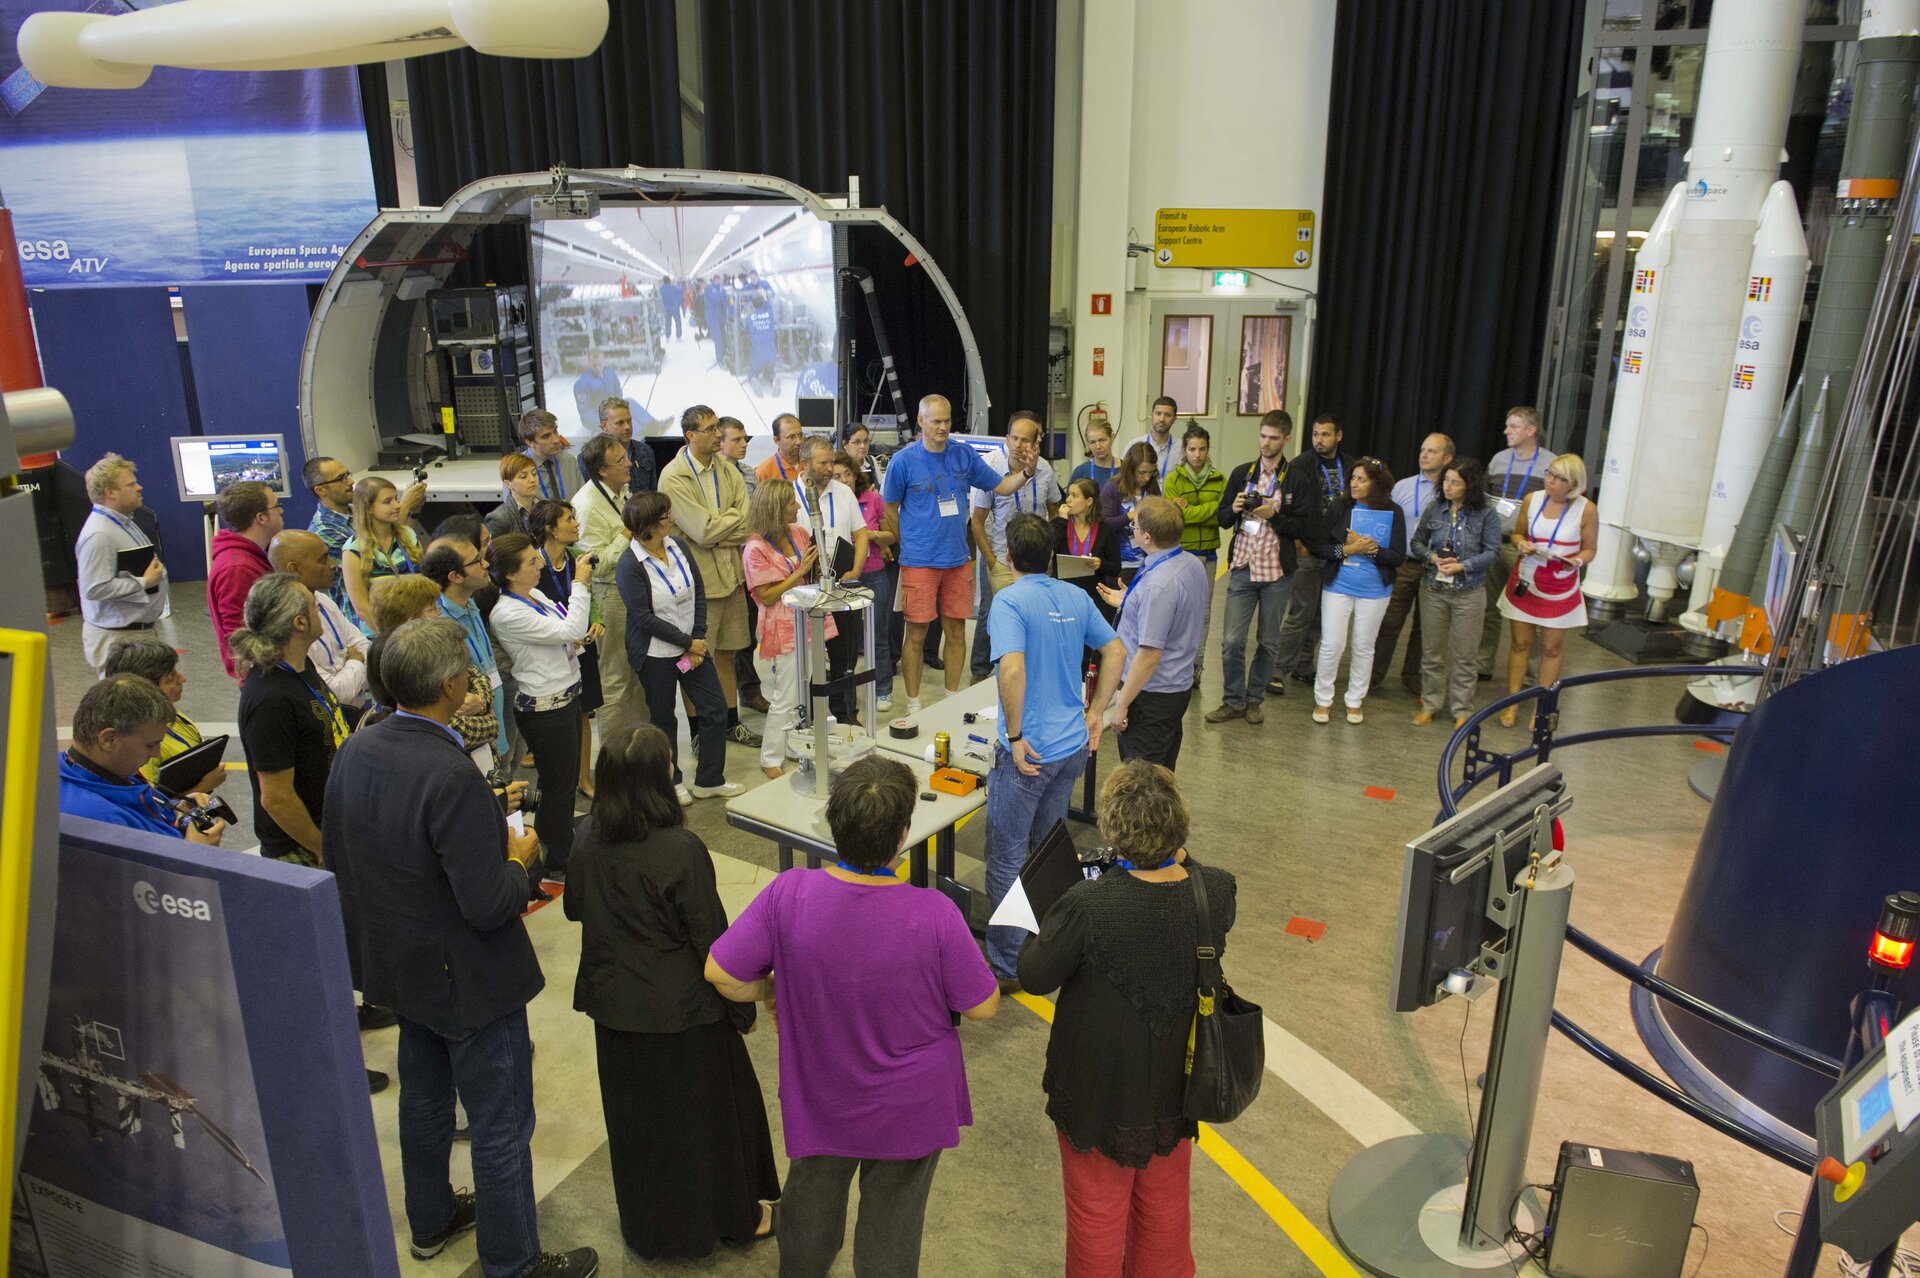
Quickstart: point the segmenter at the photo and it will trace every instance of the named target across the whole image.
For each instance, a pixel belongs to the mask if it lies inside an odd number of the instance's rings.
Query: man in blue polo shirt
[[[1003,476],[969,445],[949,446],[953,412],[945,396],[927,395],[919,402],[919,440],[894,454],[886,469],[882,493],[888,514],[897,518],[900,535],[901,592],[905,629],[900,667],[907,689],[909,715],[918,711],[925,636],[936,616],[941,622],[945,684],[948,694],[958,691],[965,668],[965,623],[973,611],[974,582],[967,533],[972,488],[1008,496],[1030,480],[1038,459],[1030,457]]]
[[[1015,580],[997,594],[988,620],[999,690],[999,747],[988,783],[986,869],[987,891],[995,909],[1012,886],[1032,846],[1066,816],[1072,789],[1102,737],[1102,711],[1119,683],[1126,650],[1085,591],[1048,575],[1055,538],[1048,518],[1031,512],[1014,515],[1007,523],[1004,540]],[[1016,986],[1016,965],[1025,934],[1019,927],[989,927],[986,950],[989,963],[1005,990]],[[1090,706],[1082,697],[1084,652],[1090,648],[1100,652],[1099,676]]]
[[[1183,718],[1191,697],[1193,667],[1204,632],[1203,615],[1211,590],[1210,575],[1203,561],[1181,549],[1184,513],[1164,497],[1145,497],[1132,512],[1135,541],[1147,556],[1125,592],[1102,585],[1097,588],[1110,607],[1120,608],[1117,630],[1127,652],[1123,681],[1109,713],[1123,761],[1140,757],[1174,770],[1183,736]]]

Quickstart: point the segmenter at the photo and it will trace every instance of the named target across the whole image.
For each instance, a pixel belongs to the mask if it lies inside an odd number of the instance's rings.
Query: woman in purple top
[[[941,1150],[955,1146],[972,1119],[957,1019],[985,1020],[998,1010],[999,988],[956,906],[939,892],[907,886],[895,874],[918,796],[913,773],[900,762],[874,754],[851,765],[833,781],[825,812],[841,861],[821,870],[779,874],[710,948],[705,975],[724,997],[737,1002],[765,1001],[774,1014],[774,971],[779,972],[780,1101],[790,1169],[776,1217],[783,1278],[826,1275],[842,1246],[849,1184],[858,1170],[862,1203],[853,1243],[856,1273],[917,1274],[926,1201]]]

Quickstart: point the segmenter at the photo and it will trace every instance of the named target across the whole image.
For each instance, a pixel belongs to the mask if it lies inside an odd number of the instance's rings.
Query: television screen
[[[284,498],[290,495],[283,436],[192,436],[171,438],[178,493],[181,501],[210,501],[233,482],[260,481]]]
[[[676,203],[603,207],[595,219],[536,221],[532,233],[540,366],[547,401],[567,433],[597,431],[600,404],[610,397],[628,401],[637,435],[678,435],[682,409],[699,402],[743,422],[751,435],[773,435],[772,421],[805,398],[839,396],[834,229],[798,205]]]

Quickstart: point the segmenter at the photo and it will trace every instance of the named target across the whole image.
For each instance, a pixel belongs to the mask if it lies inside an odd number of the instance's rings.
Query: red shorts
[[[938,568],[919,566],[901,566],[902,610],[906,620],[918,624],[932,622],[938,617],[964,620],[972,616],[975,588],[973,564],[966,563],[949,568]]]

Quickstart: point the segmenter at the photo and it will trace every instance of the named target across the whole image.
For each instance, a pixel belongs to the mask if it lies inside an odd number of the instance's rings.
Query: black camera
[[[412,472],[415,480],[423,483],[427,480],[428,474],[426,465],[422,464],[414,467]]]
[[[598,554],[589,554],[585,557],[585,561],[590,568],[597,570],[600,564],[600,560]]]
[[[540,800],[540,792],[533,783],[529,783],[521,796],[518,810],[524,817],[531,818],[536,814]]]
[[[217,822],[224,821],[231,825],[237,821],[237,815],[228,803],[217,796],[211,796],[206,804],[195,806],[189,806],[184,809],[184,821],[189,823],[202,834],[210,833]]]

